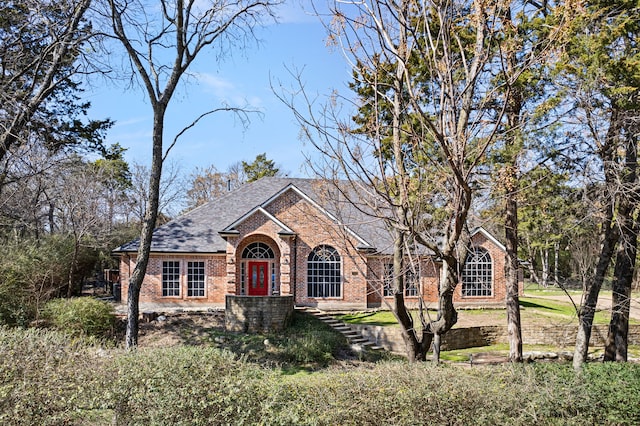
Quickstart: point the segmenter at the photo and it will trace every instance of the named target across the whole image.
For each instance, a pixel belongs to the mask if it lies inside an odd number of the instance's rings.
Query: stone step
[[[384,350],[384,347],[378,345],[361,335],[361,333],[353,329],[344,323],[336,319],[329,314],[316,308],[308,307],[295,307],[299,310],[312,315],[346,337],[350,344],[354,350],[364,350],[375,351]]]

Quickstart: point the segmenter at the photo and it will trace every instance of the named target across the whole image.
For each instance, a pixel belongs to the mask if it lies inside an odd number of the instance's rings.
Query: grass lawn
[[[577,323],[577,318],[573,304],[566,302],[541,297],[549,294],[539,291],[528,293],[529,297],[520,297],[521,319],[523,324],[558,324]],[[459,323],[456,327],[481,324],[494,325],[506,325],[506,311],[502,309],[468,309],[459,311]],[[397,327],[399,326],[392,313],[388,311],[377,311],[379,312],[357,313],[338,316],[340,320],[350,324],[364,324]],[[442,360],[468,362],[470,353],[489,352],[499,355],[508,355],[509,349],[505,343],[484,347],[476,347],[459,350],[442,352]],[[608,324],[610,319],[609,311],[597,311],[593,323],[600,325]],[[537,345],[525,345],[524,351],[534,351],[547,352],[558,351],[557,347]],[[640,346],[629,346],[629,357],[640,358]],[[601,354],[602,350],[598,348],[592,348],[591,353],[596,357]],[[639,320],[631,319],[629,324],[638,324]],[[417,311],[412,314],[417,318]],[[573,350],[569,347],[568,352]]]
[[[556,321],[565,322],[578,321],[574,305],[570,303],[531,295],[530,297],[521,297],[520,302],[522,321]],[[396,319],[390,311],[378,311],[344,314],[337,317],[344,322],[352,324],[365,324],[385,326],[398,326]],[[502,320],[506,321],[506,312],[502,309],[465,309],[459,311],[459,318],[471,317],[474,324],[484,324],[503,323]],[[594,320],[594,324],[607,324],[610,318],[608,312],[598,311]],[[630,324],[638,324],[637,320],[631,319]],[[414,318],[417,318],[417,311],[413,311]],[[532,294],[540,295],[539,291]]]

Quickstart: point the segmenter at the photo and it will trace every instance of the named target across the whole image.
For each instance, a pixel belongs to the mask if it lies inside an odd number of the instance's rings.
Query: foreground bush
[[[23,326],[28,326],[32,321],[37,319],[37,315],[48,300],[59,295],[68,293],[70,263],[74,245],[73,238],[56,235],[46,235],[36,240],[26,239],[15,240],[11,239],[2,241],[0,245],[0,325]],[[96,254],[93,249],[83,248],[79,255],[77,268],[72,281],[78,286],[82,279],[90,274],[96,261]],[[73,288],[72,293],[77,292],[80,288]]]
[[[114,373],[111,360],[106,356],[104,349],[95,346],[83,338],[70,339],[69,335],[50,330],[36,329],[0,328],[0,425],[40,425],[81,424],[76,420],[87,419],[90,412],[94,409],[102,411],[105,393],[109,387]]]
[[[100,337],[105,337],[113,333],[115,318],[113,307],[110,303],[89,297],[79,297],[81,298],[63,299],[54,299],[46,303],[43,313],[43,316],[46,321],[59,330],[75,335],[82,335]]]
[[[279,370],[261,368],[237,359],[236,355],[213,348],[183,347],[127,353],[120,350],[106,350],[92,346],[82,339],[66,344],[64,335],[49,331],[0,330],[0,424],[183,425],[224,424],[303,425],[337,425],[492,424],[527,425],[640,424],[640,366],[631,364],[588,364],[582,374],[576,375],[570,365],[544,364],[466,368],[395,362],[348,367],[334,367],[313,373],[288,375]]]

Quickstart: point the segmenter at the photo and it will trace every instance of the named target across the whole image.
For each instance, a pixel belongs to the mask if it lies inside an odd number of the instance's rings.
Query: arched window
[[[478,247],[469,249],[462,275],[462,296],[467,297],[487,297],[493,295],[493,287],[492,260],[487,250]]]
[[[271,259],[275,258],[273,250],[269,246],[264,243],[258,242],[249,244],[243,251],[242,254],[242,258],[247,259]]]
[[[341,297],[341,266],[340,257],[336,249],[327,245],[322,245],[317,247],[309,254],[307,267],[308,277],[308,297],[316,297],[320,298],[331,297]]]

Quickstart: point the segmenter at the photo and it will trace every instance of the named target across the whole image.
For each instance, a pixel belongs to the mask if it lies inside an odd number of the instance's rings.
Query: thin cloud
[[[305,2],[304,5],[299,2],[284,2],[277,10],[278,22],[282,24],[295,24],[314,23],[318,23],[319,21],[318,13],[326,13],[326,11],[322,12],[317,12],[314,8],[312,2]]]
[[[195,73],[194,76],[199,83],[205,87],[205,91],[212,93],[220,101],[232,105],[240,106],[247,105],[251,105],[258,108],[263,103],[261,98],[254,95],[248,96],[232,82],[212,73]]]

